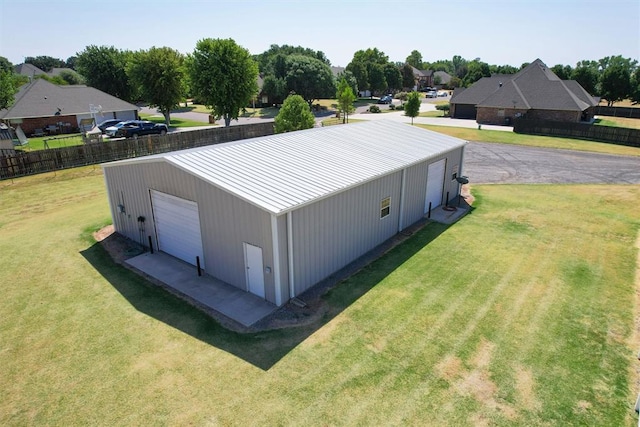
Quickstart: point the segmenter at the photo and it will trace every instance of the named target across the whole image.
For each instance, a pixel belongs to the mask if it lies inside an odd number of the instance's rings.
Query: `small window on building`
[[[505,110],[498,110],[497,113],[498,117],[504,117],[505,115]]]
[[[380,210],[380,218],[384,218],[390,214],[390,197],[387,197],[381,201]]]

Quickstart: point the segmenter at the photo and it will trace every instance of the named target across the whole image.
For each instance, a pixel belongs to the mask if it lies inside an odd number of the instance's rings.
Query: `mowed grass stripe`
[[[46,424],[269,425],[533,425],[632,425],[636,378],[630,377],[637,349],[631,347],[634,313],[634,280],[640,219],[634,204],[640,195],[639,186],[482,186],[472,189],[478,201],[472,213],[450,228],[432,224],[326,295],[327,320],[314,326],[244,335],[231,333],[182,302],[151,287],[135,275],[112,264],[104,252],[86,238],[90,231],[110,220],[100,170],[82,169],[0,183],[0,250],[12,255],[1,258],[0,281],[7,296],[0,301],[0,386],[7,396],[0,401],[0,422],[4,425]]]

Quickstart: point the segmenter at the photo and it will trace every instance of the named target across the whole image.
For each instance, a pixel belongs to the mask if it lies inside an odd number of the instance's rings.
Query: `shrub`
[[[446,104],[440,104],[436,105],[436,109],[444,112],[444,115],[447,116],[449,115],[450,108],[450,104],[448,103]]]
[[[395,110],[396,108],[397,107],[393,104],[390,104],[389,106],[389,110]]]
[[[404,111],[404,104],[400,104],[402,105],[395,106],[395,109],[399,111]]]
[[[380,109],[377,105],[373,105],[369,107],[369,112],[374,113],[380,113],[381,110]]]

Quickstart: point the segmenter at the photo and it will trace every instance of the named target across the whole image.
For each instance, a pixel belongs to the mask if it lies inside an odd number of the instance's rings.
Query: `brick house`
[[[138,107],[97,89],[83,85],[58,86],[43,79],[36,79],[22,86],[16,95],[14,103],[7,109],[0,110],[0,120],[13,127],[20,126],[26,135],[37,133],[68,133],[77,131],[82,119],[95,119],[96,123],[109,119],[132,120],[138,118]]]
[[[571,80],[560,80],[539,58],[514,75],[495,75],[481,79],[468,88],[460,88],[455,90],[450,102],[452,118],[474,118],[479,124],[509,124],[519,117],[534,119],[570,122],[588,122],[592,120],[598,100],[586,92],[578,82]]]

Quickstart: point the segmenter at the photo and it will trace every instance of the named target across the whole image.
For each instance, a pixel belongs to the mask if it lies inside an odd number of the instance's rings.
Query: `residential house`
[[[109,119],[132,120],[138,118],[138,107],[99,90],[85,85],[56,85],[43,79],[36,79],[22,86],[16,95],[14,103],[7,109],[0,110],[0,120],[14,127],[20,126],[26,135],[42,132],[49,133],[67,133],[79,129],[82,119],[92,119],[97,123]]]
[[[571,80],[560,80],[539,58],[514,75],[495,75],[481,79],[468,88],[460,88],[455,90],[450,102],[451,108],[450,113],[453,118],[472,118],[482,124],[510,124],[518,117],[567,122],[588,122],[593,119],[595,107],[598,103],[598,99],[593,97],[582,88],[578,82]]]

